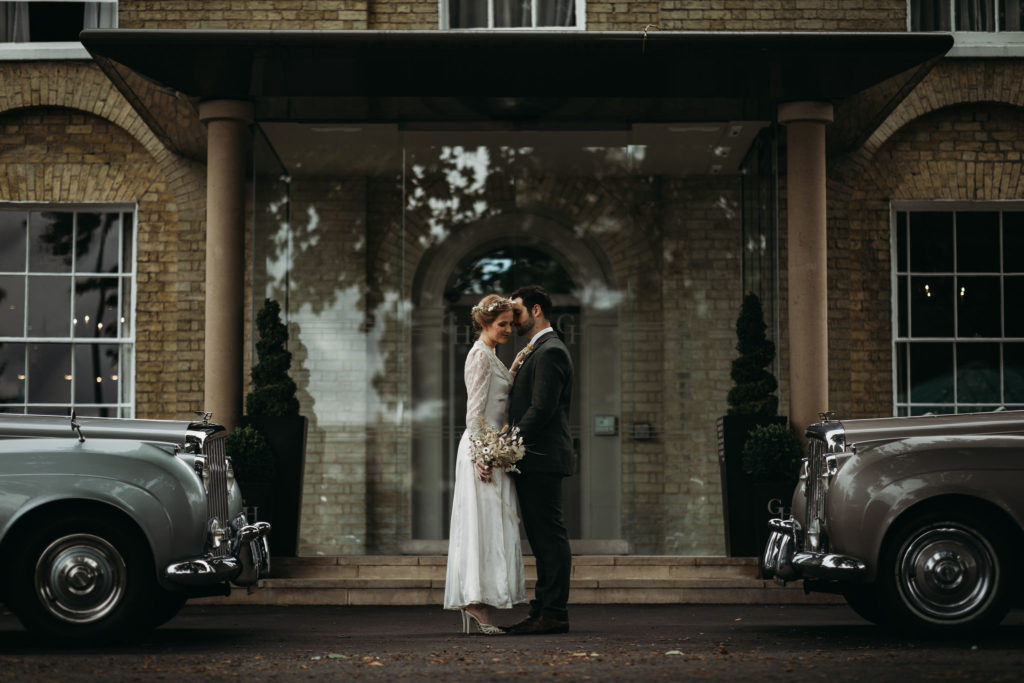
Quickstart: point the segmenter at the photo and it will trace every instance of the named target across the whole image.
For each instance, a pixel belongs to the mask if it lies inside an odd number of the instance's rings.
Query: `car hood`
[[[181,444],[185,442],[186,432],[195,424],[189,421],[80,417],[76,419],[80,426],[82,435],[85,439],[98,438],[129,439],[150,442]],[[0,439],[13,438],[77,438],[77,433],[72,429],[70,417],[63,416],[22,415],[0,414]]]
[[[1024,411],[1001,411],[994,412],[947,415],[935,415],[841,420],[846,444],[886,441],[911,437],[935,437],[969,435],[1024,435]]]

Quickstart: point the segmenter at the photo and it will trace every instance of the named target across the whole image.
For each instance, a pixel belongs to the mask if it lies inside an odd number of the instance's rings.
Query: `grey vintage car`
[[[807,428],[808,451],[794,496],[791,518],[774,520],[762,560],[763,575],[785,581],[802,579],[805,590],[841,593],[857,612],[874,623],[943,630],[994,625],[1001,621],[1011,606],[1021,604],[1024,575],[1024,411],[998,412],[838,421],[833,414],[822,414],[822,422]]]
[[[29,629],[59,640],[104,641],[157,626],[174,616],[189,597],[228,594],[231,585],[250,586],[269,571],[269,523],[247,523],[240,495],[225,448],[225,429],[207,420],[179,421],[0,415],[0,598]]]

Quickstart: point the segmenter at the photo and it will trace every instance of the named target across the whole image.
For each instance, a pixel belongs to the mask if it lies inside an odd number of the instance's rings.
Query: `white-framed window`
[[[912,32],[954,32],[955,47],[950,51],[949,56],[1012,56],[1024,54],[1024,0],[908,0],[907,29]]]
[[[440,29],[585,29],[585,0],[440,0]]]
[[[0,0],[0,59],[86,59],[90,56],[79,42],[79,34],[83,29],[102,28],[116,28],[118,17],[118,0],[67,1],[63,0]]]
[[[1021,314],[1024,289],[1024,202],[895,202],[892,209],[894,406],[897,415],[965,412],[1024,407],[1024,318]]]
[[[0,338],[0,412],[69,414],[73,407],[78,414],[105,417],[133,416],[135,261],[135,210],[134,206],[0,203]]]

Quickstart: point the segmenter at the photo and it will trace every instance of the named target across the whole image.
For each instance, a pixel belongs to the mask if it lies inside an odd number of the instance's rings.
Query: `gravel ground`
[[[8,612],[0,613],[0,680],[137,680],[328,679],[499,680],[512,678],[585,680],[686,679],[790,681],[921,680],[1024,681],[1024,611],[1014,611],[998,629],[953,637],[930,637],[886,631],[869,625],[843,605],[785,606],[608,605],[572,607],[572,632],[554,636],[467,636],[457,633],[459,615],[431,607],[306,607],[199,606],[187,608],[169,624],[130,643],[99,648],[59,650],[28,635]],[[521,607],[501,622],[513,622],[523,613]]]

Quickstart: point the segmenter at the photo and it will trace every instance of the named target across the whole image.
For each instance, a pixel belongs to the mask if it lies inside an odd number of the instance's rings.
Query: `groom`
[[[517,465],[521,473],[515,476],[520,511],[528,540],[536,559],[537,583],[528,618],[504,630],[512,634],[544,634],[569,632],[567,607],[571,562],[571,553],[562,513],[562,479],[572,473],[572,441],[569,428],[569,413],[573,381],[573,370],[569,352],[550,324],[552,305],[551,298],[541,286],[524,286],[512,293],[514,322],[519,335],[531,339],[528,345],[517,357],[512,368],[517,368],[509,399],[509,423],[518,426],[527,449],[526,455]]]

